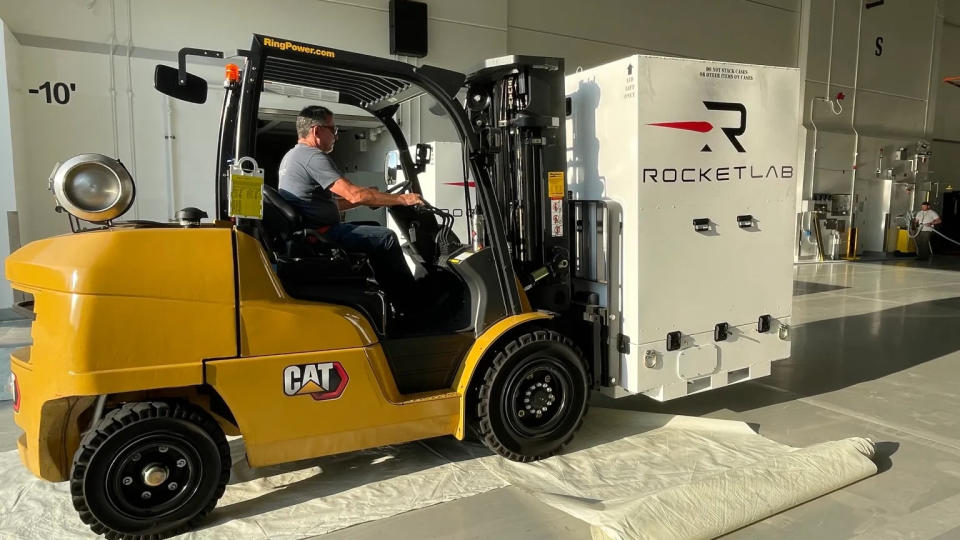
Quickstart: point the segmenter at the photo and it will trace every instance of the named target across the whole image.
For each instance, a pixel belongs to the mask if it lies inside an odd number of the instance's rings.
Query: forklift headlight
[[[120,161],[100,154],[79,154],[67,160],[56,168],[51,178],[51,187],[56,197],[58,204],[75,217],[92,222],[104,222],[115,219],[127,211],[133,203],[135,195],[135,187],[132,177]]]

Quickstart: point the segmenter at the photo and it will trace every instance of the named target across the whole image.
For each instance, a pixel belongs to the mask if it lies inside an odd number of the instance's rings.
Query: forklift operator
[[[357,186],[346,179],[329,154],[333,150],[338,131],[331,111],[321,106],[309,106],[300,111],[296,120],[298,144],[286,153],[279,166],[279,194],[298,210],[308,227],[314,228],[326,238],[338,244],[348,251],[367,253],[378,283],[401,310],[409,307],[407,301],[414,284],[414,278],[405,260],[396,233],[385,227],[340,222],[340,212],[359,206],[411,206],[423,204],[421,196],[415,193],[393,194],[383,193],[374,188]]]

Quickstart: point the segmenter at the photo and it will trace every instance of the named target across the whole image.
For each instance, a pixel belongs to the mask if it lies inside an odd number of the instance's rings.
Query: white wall
[[[940,82],[936,105],[936,116],[934,130],[933,157],[931,161],[931,177],[948,185],[952,185],[954,189],[960,189],[960,89]],[[938,74],[940,80],[952,76],[960,76],[960,2],[948,3],[943,30],[943,37]]]
[[[2,36],[0,43],[0,60],[3,64],[0,70],[0,254],[7,254],[16,248],[17,227],[9,227],[8,215],[17,211],[17,190],[14,182],[15,172],[14,166],[17,154],[16,148],[19,144],[14,128],[18,114],[18,103],[17,94],[18,52],[19,46],[9,29],[0,21]],[[7,307],[13,304],[13,293],[4,276],[0,274],[0,308]]]
[[[214,86],[204,106],[171,101],[172,131],[164,132],[165,98],[152,88],[153,68],[159,62],[174,64],[175,52],[185,45],[231,52],[249,47],[252,32],[264,33],[380,56],[388,56],[388,0],[288,0],[276,1],[240,0],[143,2],[119,0],[34,0],[29,3],[7,0],[0,3],[0,16],[21,42],[19,76],[24,85],[16,90],[23,103],[24,125],[17,136],[29,150],[25,155],[22,174],[15,175],[21,203],[20,225],[23,242],[69,231],[66,218],[53,212],[53,199],[45,185],[53,164],[80,152],[116,153],[132,172],[138,184],[137,204],[128,216],[165,221],[172,217],[169,209],[193,205],[212,212],[215,150],[222,91]],[[482,59],[506,53],[506,0],[478,3],[467,0],[429,0],[429,57],[423,62],[465,71]],[[402,113],[409,138],[441,138],[454,136],[446,119],[435,117],[415,102]],[[47,104],[39,95],[26,93],[46,81],[75,83],[77,89],[68,105]],[[113,59],[117,116],[116,144],[113,129],[109,46],[116,16],[116,53]],[[222,67],[192,64],[191,69],[214,83],[222,79]],[[173,135],[173,190],[168,183],[164,136]],[[130,60],[126,58],[126,45],[132,39]],[[134,106],[131,125],[130,98]]]
[[[575,0],[511,0],[508,5],[508,48],[514,53],[565,57],[567,71],[572,72],[579,66],[587,68],[637,53],[698,58],[795,67],[797,62],[800,0],[597,0],[590,2]]]

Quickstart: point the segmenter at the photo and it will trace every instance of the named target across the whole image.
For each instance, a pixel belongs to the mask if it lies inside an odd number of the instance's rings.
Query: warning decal
[[[548,195],[550,199],[563,199],[565,192],[564,172],[560,171],[550,171],[548,174]]]
[[[551,229],[553,237],[562,237],[564,233],[563,220],[563,199],[559,200],[551,200]]]

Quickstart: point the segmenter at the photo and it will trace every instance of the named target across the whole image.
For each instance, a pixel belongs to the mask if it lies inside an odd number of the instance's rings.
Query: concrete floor
[[[850,436],[867,436],[879,443],[881,474],[731,534],[728,538],[806,539],[811,538],[960,538],[960,364],[960,262],[948,257],[931,266],[911,262],[798,265],[793,317],[793,357],[775,364],[770,377],[662,404],[643,398],[608,399],[596,395],[592,404],[597,406],[742,420],[756,425],[764,436],[797,447]],[[540,503],[516,488],[505,488],[324,535],[323,540],[427,537],[448,539],[497,538],[590,538],[587,524]],[[15,439],[8,403],[0,403],[0,452],[14,447]]]

